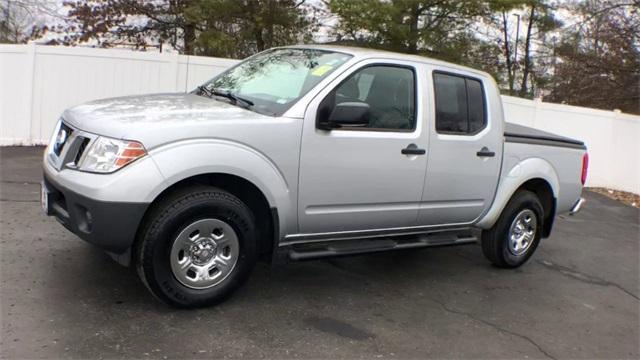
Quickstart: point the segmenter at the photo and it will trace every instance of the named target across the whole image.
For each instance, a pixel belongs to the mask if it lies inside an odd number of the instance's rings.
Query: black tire
[[[535,251],[540,241],[543,228],[543,208],[538,198],[534,193],[524,190],[520,190],[515,193],[506,206],[496,224],[489,230],[483,231],[482,236],[482,249],[486,258],[496,266],[504,268],[517,268],[526,262]],[[510,228],[516,217],[522,212],[527,209],[532,211],[536,217],[535,235],[527,249],[521,254],[515,255],[509,248],[509,240],[508,240]]]
[[[189,308],[213,305],[226,299],[247,280],[257,261],[258,255],[255,220],[251,211],[243,202],[233,195],[221,189],[205,186],[195,186],[174,192],[155,205],[147,216],[139,234],[136,252],[136,265],[140,278],[154,296],[165,303],[176,307]],[[217,219],[225,222],[234,230],[239,244],[239,253],[235,265],[230,272],[220,283],[205,289],[197,289],[186,286],[176,278],[170,264],[170,252],[178,234],[190,224],[200,219]]]

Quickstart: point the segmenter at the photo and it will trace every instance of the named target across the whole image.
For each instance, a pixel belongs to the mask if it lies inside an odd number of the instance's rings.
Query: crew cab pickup
[[[301,260],[391,250],[478,243],[489,261],[499,267],[514,268],[526,262],[542,239],[550,235],[555,215],[579,211],[587,167],[586,147],[582,142],[506,123],[498,87],[492,78],[484,72],[423,57],[338,46],[299,46],[270,49],[248,58],[189,93],[134,96],[100,100],[73,107],[63,113],[44,156],[43,209],[79,237],[106,250],[121,263],[136,267],[143,282],[158,299],[178,307],[206,306],[225,299],[246,280],[257,261]]]

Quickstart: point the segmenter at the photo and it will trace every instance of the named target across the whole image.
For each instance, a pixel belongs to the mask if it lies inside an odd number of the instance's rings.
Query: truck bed
[[[583,142],[573,139],[546,132],[532,128],[511,123],[505,123],[505,129],[504,131],[505,141],[510,142],[522,143],[551,146],[575,148],[580,149],[586,149],[586,148]]]

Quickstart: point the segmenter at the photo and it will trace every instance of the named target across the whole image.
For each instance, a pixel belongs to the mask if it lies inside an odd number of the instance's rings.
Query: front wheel
[[[164,302],[177,307],[195,307],[211,305],[224,300],[246,281],[257,260],[257,249],[255,235],[255,222],[253,214],[243,202],[233,195],[223,190],[211,187],[198,186],[173,193],[155,206],[148,217],[140,235],[137,256],[137,267],[140,278],[154,295]]]
[[[520,190],[514,195],[505,208],[497,222],[491,229],[482,232],[482,249],[486,258],[498,267],[509,268],[519,267],[529,259],[536,249],[540,241],[543,227],[543,208],[537,196],[530,191]]]

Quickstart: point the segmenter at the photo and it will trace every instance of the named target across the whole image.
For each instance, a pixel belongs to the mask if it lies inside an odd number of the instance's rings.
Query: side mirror
[[[321,129],[328,130],[344,127],[366,127],[369,123],[369,110],[370,108],[368,104],[361,102],[345,102],[336,105],[330,114],[326,122],[319,124]]]

